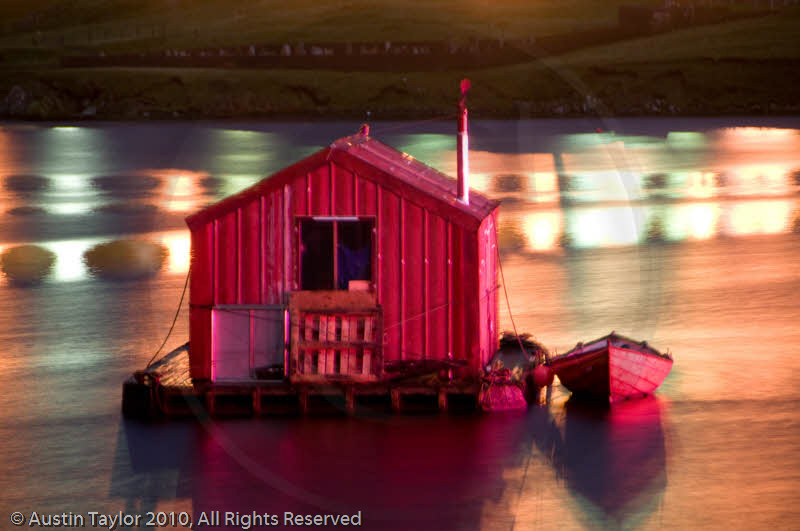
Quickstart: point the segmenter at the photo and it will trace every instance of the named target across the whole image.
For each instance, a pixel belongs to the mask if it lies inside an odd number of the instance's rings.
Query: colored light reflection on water
[[[168,249],[168,260],[166,266],[166,272],[173,274],[184,274],[188,272],[190,261],[191,238],[188,230],[178,230],[152,234],[153,240],[162,244]]]
[[[76,215],[88,213],[95,207],[96,203],[84,202],[68,202],[64,203],[50,203],[45,206],[45,210],[56,215]]]
[[[221,181],[220,194],[221,197],[226,197],[237,193],[256,183],[263,178],[263,175],[257,174],[223,174],[219,176]]]
[[[525,214],[522,218],[522,225],[527,241],[528,248],[533,251],[551,251],[555,249],[559,246],[559,240],[564,230],[564,223],[563,214],[559,211],[550,211]]]
[[[624,245],[635,245],[641,240],[646,226],[644,207],[639,207],[579,208],[571,209],[565,212],[567,232],[572,239],[576,248],[609,247]]]
[[[751,195],[755,196],[770,195],[783,195],[791,192],[793,188],[788,178],[790,169],[787,164],[745,164],[732,167],[728,167],[724,177],[729,181],[728,186],[729,194],[743,196]]]
[[[706,121],[656,122],[646,121],[656,132],[582,134],[570,145],[570,132],[525,137],[526,125],[497,127],[488,139],[474,133],[476,184],[503,203],[498,220],[504,273],[516,326],[558,352],[615,328],[675,352],[676,365],[652,402],[635,402],[630,410],[583,411],[555,386],[548,405],[509,415],[386,416],[139,423],[119,419],[120,382],[147,363],[171,324],[188,266],[190,242],[183,215],[293,162],[355,127],[262,125],[279,133],[248,131],[220,134],[226,125],[126,125],[58,131],[47,128],[0,129],[1,252],[20,243],[38,244],[57,254],[54,272],[38,288],[9,287],[0,275],[0,364],[7,379],[1,396],[0,510],[170,512],[203,510],[319,513],[326,503],[334,513],[352,505],[364,512],[365,528],[416,529],[692,528],[697,527],[787,528],[797,521],[798,447],[797,403],[798,239],[788,233],[800,204],[787,172],[800,167],[795,134],[748,130],[733,135],[703,128]],[[88,275],[81,257],[94,244],[130,237],[161,243],[170,255],[155,279],[126,282],[102,281]],[[455,174],[454,134],[407,135],[411,155]],[[161,143],[187,128],[193,135],[173,160],[164,160]],[[56,197],[57,177],[75,175],[87,195]],[[93,204],[93,211],[54,216],[51,204]],[[185,342],[188,320],[183,312],[165,350]],[[42,187],[9,186],[8,176],[30,175],[44,179]],[[53,135],[66,149],[39,149]],[[499,327],[512,327],[503,301]],[[110,158],[103,145],[124,145]],[[107,175],[106,187],[84,187]],[[148,135],[145,147],[127,139]],[[530,129],[553,126],[532,120]],[[34,206],[27,214],[8,211]]]
[[[87,175],[73,174],[55,174],[51,176],[52,188],[52,192],[57,195],[65,197],[76,197],[91,196],[93,189],[91,182],[91,176]]]
[[[718,222],[722,208],[719,204],[709,203],[699,203],[695,204],[682,205],[669,209],[665,221],[668,239],[678,241],[686,239],[703,240],[715,236],[718,230]]]
[[[238,130],[214,129],[210,131],[209,145],[211,157],[206,171],[215,176],[221,176],[225,174],[244,174],[262,177],[281,168],[275,168],[271,171],[266,169],[274,167],[271,163],[275,155],[287,147],[283,139],[275,133],[251,130]]]
[[[743,202],[732,205],[727,211],[723,222],[725,234],[733,236],[761,234],[777,234],[787,230],[790,223],[792,211],[792,203],[788,201],[763,201]]]
[[[56,258],[51,276],[52,280],[59,282],[73,282],[87,279],[89,276],[88,272],[83,261],[84,254],[93,246],[103,242],[103,239],[97,238],[88,238],[64,241],[44,242],[40,243],[41,246],[53,252],[56,256]]]
[[[35,242],[33,244],[44,248],[54,253],[55,259],[51,273],[43,280],[47,282],[66,283],[87,280],[91,277],[84,260],[85,253],[96,245],[110,242],[117,238],[90,238],[70,240]],[[148,234],[147,240],[158,243],[164,246],[168,253],[166,262],[162,268],[163,272],[167,274],[184,274],[189,270],[190,256],[190,233],[186,230],[175,230]],[[0,253],[9,248],[21,244],[0,244]],[[8,281],[4,275],[0,275],[0,285]]]
[[[690,198],[697,199],[711,198],[714,194],[715,184],[715,174],[712,172],[692,172],[688,174],[687,179],[686,196]]]
[[[149,170],[147,174],[159,179],[162,183],[158,199],[160,204],[169,212],[190,213],[197,209],[204,201],[204,190],[200,182],[210,176],[207,172],[202,172],[170,168],[166,169]]]

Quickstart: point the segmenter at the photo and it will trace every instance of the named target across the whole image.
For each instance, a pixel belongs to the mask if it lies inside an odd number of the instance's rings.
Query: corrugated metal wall
[[[496,347],[496,248],[493,216],[487,217],[478,231],[470,231],[417,204],[412,197],[401,197],[329,160],[314,171],[301,175],[287,184],[192,231],[191,305],[190,328],[192,378],[210,378],[211,348],[211,306],[221,304],[286,304],[289,291],[297,289],[296,216],[374,216],[376,225],[373,273],[384,315],[384,360],[454,357],[470,361],[470,369],[477,369],[490,358]]]

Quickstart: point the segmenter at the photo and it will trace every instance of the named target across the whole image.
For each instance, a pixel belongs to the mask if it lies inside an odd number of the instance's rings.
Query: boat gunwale
[[[547,364],[552,367],[553,363],[563,362],[568,358],[576,359],[580,357],[602,351],[608,348],[610,341],[613,348],[621,349],[667,360],[674,362],[673,358],[669,352],[664,353],[654,348],[645,341],[640,342],[619,334],[612,332],[604,336],[587,342],[581,342],[570,350],[563,354],[552,357]],[[642,350],[635,348],[626,348],[620,345],[614,344],[614,341],[629,343],[629,347],[638,347]],[[594,349],[599,343],[603,343],[600,348]]]

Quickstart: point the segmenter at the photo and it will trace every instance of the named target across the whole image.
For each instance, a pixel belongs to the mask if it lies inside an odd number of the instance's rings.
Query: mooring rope
[[[497,231],[496,222],[493,227],[495,234],[495,242],[498,265],[500,271],[507,308],[514,333],[523,354],[523,355],[527,355],[527,354],[517,330],[511,309],[502,264],[498,241],[500,240]]]
[[[161,351],[166,344],[174,328],[181,310],[183,302],[188,287],[189,277],[190,279],[191,266],[187,271],[185,282],[178,306],[177,310],[173,319],[172,324],[164,340],[158,349],[152,357],[146,366],[145,369],[149,368],[155,359]]]

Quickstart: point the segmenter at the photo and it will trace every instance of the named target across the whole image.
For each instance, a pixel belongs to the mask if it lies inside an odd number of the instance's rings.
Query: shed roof
[[[419,161],[410,155],[399,151],[368,136],[353,135],[336,140],[331,145],[264,179],[244,190],[207,207],[187,217],[186,221],[191,229],[197,228],[289,183],[299,176],[312,171],[328,161],[332,161],[366,179],[374,182],[421,206],[433,210],[454,223],[470,228],[476,228],[500,203],[472,190],[469,205],[465,205],[457,199],[457,183],[455,179]]]

